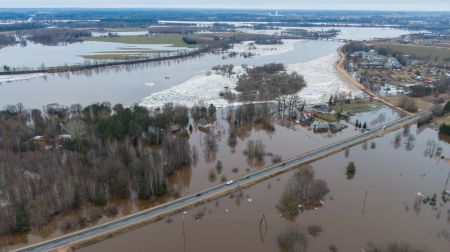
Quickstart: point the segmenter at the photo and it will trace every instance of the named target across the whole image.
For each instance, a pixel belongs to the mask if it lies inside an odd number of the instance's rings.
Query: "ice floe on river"
[[[304,76],[306,83],[306,87],[301,90],[298,94],[302,100],[308,103],[319,103],[328,101],[330,95],[339,94],[343,93],[347,94],[351,93],[352,97],[364,95],[361,91],[347,83],[343,81],[340,75],[336,70],[335,65],[338,59],[338,53],[334,53],[327,56],[316,59],[311,61],[288,65],[287,68],[288,72],[296,72]]]
[[[219,93],[227,87],[231,90],[234,90],[236,83],[236,77],[227,78],[227,77],[217,74],[213,74],[209,75],[198,75],[181,84],[159,92],[157,92],[143,99],[141,103],[142,106],[151,107],[161,107],[167,103],[173,103],[179,105],[185,105],[189,107],[200,103],[209,104],[213,103],[217,106],[223,106],[228,104],[227,100],[220,97]]]
[[[282,40],[283,44],[277,45],[262,45],[254,44],[254,41],[247,41],[233,45],[235,46],[227,52],[246,53],[251,53],[255,56],[271,56],[286,53],[295,50],[295,44],[303,40]]]
[[[18,81],[27,80],[35,78],[45,77],[46,75],[42,73],[39,73],[35,74],[31,74],[13,75],[0,75],[0,84],[10,82]]]
[[[229,105],[227,101],[220,97],[219,93],[227,87],[230,91],[235,89],[237,78],[236,74],[230,78],[217,74],[209,75],[198,75],[181,84],[153,94],[143,99],[141,105],[148,107],[160,107],[166,103],[170,102],[176,104],[190,106],[201,103],[208,104],[212,103],[218,106],[224,106]],[[362,92],[342,80],[335,67],[338,57],[337,53],[335,53],[310,61],[287,65],[287,72],[297,72],[305,77],[306,87],[302,89],[299,93],[300,98],[308,103],[314,103],[327,102],[331,94],[342,93],[347,94],[351,92],[352,96],[363,96]],[[235,67],[234,71],[240,73],[243,71],[241,67]]]

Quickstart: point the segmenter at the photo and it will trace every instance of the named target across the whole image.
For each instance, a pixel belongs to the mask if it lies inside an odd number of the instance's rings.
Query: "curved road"
[[[189,196],[172,201],[119,219],[53,239],[15,250],[18,251],[44,251],[53,250],[57,248],[85,241],[88,239],[106,239],[108,235],[113,235],[113,232],[141,223],[147,220],[178,212],[189,207],[227,194],[241,187],[245,187],[278,174],[289,170],[304,164],[317,160],[346,148],[379,136],[385,133],[413,123],[418,120],[420,116],[430,111],[431,109],[394,121],[356,136],[335,143],[306,153],[258,171],[253,172],[229,182],[218,185]]]

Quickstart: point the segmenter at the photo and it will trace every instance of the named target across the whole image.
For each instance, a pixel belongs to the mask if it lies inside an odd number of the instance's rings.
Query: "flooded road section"
[[[432,251],[448,251],[450,244],[450,205],[447,194],[443,194],[450,169],[450,163],[440,157],[450,155],[450,145],[431,128],[417,129],[415,125],[366,143],[361,144],[311,164],[312,174],[306,174],[297,169],[255,185],[234,194],[170,217],[150,225],[81,249],[79,251],[144,251],[148,250],[167,251],[278,251],[290,244],[306,251],[361,251],[370,242],[377,244],[385,244],[391,242],[404,242],[418,248],[426,247]],[[321,194],[319,204],[308,205],[308,200],[300,196],[300,209],[285,208],[295,197],[295,192],[303,192],[304,186],[310,182],[311,186],[326,183],[327,190],[317,190],[309,192],[314,196]],[[283,143],[281,150],[289,152],[308,144],[292,140]],[[354,162],[356,170],[353,176],[346,175],[346,168],[350,161]],[[273,144],[266,142],[268,147]]]

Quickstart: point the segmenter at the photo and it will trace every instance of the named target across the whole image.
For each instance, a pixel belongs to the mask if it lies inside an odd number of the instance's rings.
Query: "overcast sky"
[[[127,7],[144,8],[142,7],[153,8],[157,7],[182,8],[188,7],[195,8],[239,8],[262,9],[331,9],[362,10],[431,10],[450,11],[450,0],[0,0],[0,8],[36,8],[59,7],[72,7],[95,8],[99,7],[108,8],[116,8]]]

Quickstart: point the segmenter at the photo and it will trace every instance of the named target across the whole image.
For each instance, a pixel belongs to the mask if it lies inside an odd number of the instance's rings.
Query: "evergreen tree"
[[[147,200],[148,199],[152,196],[152,192],[150,186],[150,182],[148,176],[144,175],[140,178],[139,183],[138,198],[143,200]]]
[[[210,104],[208,108],[208,113],[210,117],[211,117],[215,116],[216,112],[216,107],[212,104]]]
[[[21,233],[29,230],[30,224],[30,219],[25,207],[25,204],[22,203],[16,213],[15,220],[14,232]]]
[[[363,125],[364,126],[362,126],[365,131],[367,129],[367,125],[365,121]]]
[[[450,112],[450,101],[448,101],[444,107],[444,113],[446,113]]]
[[[349,163],[346,168],[346,174],[349,175],[354,175],[356,171],[356,167],[354,162],[352,161],[350,162]]]
[[[446,125],[445,123],[441,125],[439,129],[439,131],[441,134],[450,135],[450,125]]]

